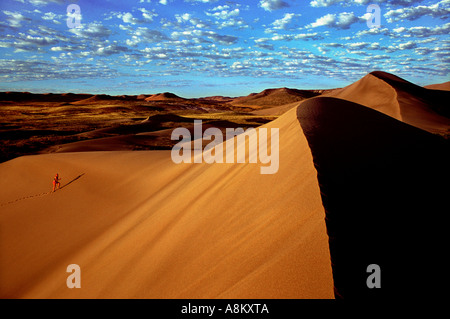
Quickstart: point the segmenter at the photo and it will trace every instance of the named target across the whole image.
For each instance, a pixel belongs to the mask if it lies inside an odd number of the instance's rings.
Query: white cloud
[[[243,63],[239,61],[237,61],[233,63],[230,67],[231,69],[236,70],[242,70],[250,68],[248,67],[249,65],[248,61],[244,61]]]
[[[450,13],[450,0],[444,0],[434,4],[427,6],[422,5],[414,7],[410,7],[410,6],[398,9],[388,11],[384,16],[389,23],[404,20],[409,20],[411,21],[416,20],[424,16],[431,16],[434,18],[441,18],[448,17]]]
[[[57,16],[57,14],[50,12],[45,13],[42,17],[42,19],[47,20],[52,20],[56,18]]]
[[[283,18],[275,20],[271,25],[273,25],[273,28],[279,30],[286,30],[288,24],[289,25],[291,23],[294,18],[301,16],[301,14],[287,13],[286,13]]]
[[[175,17],[178,22],[181,23],[189,21],[192,19],[192,15],[188,13],[183,13],[185,14],[176,14]]]
[[[97,23],[91,23],[89,24],[82,24],[80,28],[78,28],[70,29],[69,32],[71,32],[80,37],[88,39],[99,38],[104,38],[108,37],[111,33],[111,30],[110,30],[102,25]]]
[[[14,48],[14,52],[32,52],[43,51],[43,47],[57,44],[59,40],[55,37],[51,36],[40,36],[42,35],[35,36],[27,35],[20,33],[16,36],[8,35],[4,38],[9,40],[11,42],[3,42],[0,47]]]
[[[63,62],[51,59],[56,62],[29,60],[31,59],[21,60],[0,60],[0,70],[11,69],[16,70],[9,81],[24,81],[48,79],[71,79],[90,78],[95,79],[110,78],[114,78],[118,76],[118,72],[103,64],[100,65],[81,63],[75,59],[75,62],[73,56],[70,52],[68,53],[61,53],[61,57],[66,57],[69,59]]]
[[[402,50],[411,49],[417,47],[417,43],[414,41],[409,41],[405,43],[400,43],[398,46],[399,49]]]
[[[340,2],[340,0],[313,0],[315,1],[311,1],[310,4],[313,7],[327,7]]]
[[[392,34],[388,28],[367,28],[357,32],[354,37],[355,38],[365,37],[369,35],[382,35],[389,36]]]
[[[259,2],[259,6],[263,8],[264,10],[268,11],[272,11],[280,9],[284,7],[289,7],[289,5],[285,2],[281,0],[262,0]]]
[[[413,49],[417,47],[417,45],[416,41],[408,41],[406,42],[400,43],[393,45],[388,46],[390,47],[385,48],[386,53],[390,53],[398,51],[408,50]]]
[[[402,37],[413,37],[422,38],[435,36],[440,35],[448,35],[450,32],[450,22],[440,26],[432,27],[428,27],[422,26],[406,28],[405,27],[401,27],[393,29],[391,36]]]
[[[111,12],[107,20],[111,17],[115,17],[121,19],[125,23],[134,25],[137,24],[142,24],[146,22],[151,22],[155,19],[154,18],[158,16],[158,14],[153,11],[150,11],[145,8],[138,8],[137,10],[141,12],[142,16],[142,18],[141,19],[137,18],[130,12]]]
[[[226,35],[221,35],[217,33],[212,31],[208,31],[200,30],[195,29],[195,30],[176,31],[172,32],[171,37],[177,40],[184,37],[184,38],[189,39],[197,43],[203,43],[213,41],[214,44],[218,43],[225,45],[230,45],[236,43],[238,39],[237,37]],[[207,38],[208,40],[204,39]]]
[[[143,18],[147,21],[152,22],[155,16],[156,18],[158,15],[157,13],[150,11],[144,8],[138,8],[139,11],[141,11]]]
[[[335,14],[327,14],[319,18],[314,22],[307,26],[313,28],[323,26],[329,26],[338,29],[348,29],[353,23],[358,22],[361,18],[356,17],[353,12],[347,13],[349,12],[343,12],[337,15]]]
[[[28,0],[29,3],[36,6],[43,6],[47,5],[51,3],[62,4],[64,3],[64,0]],[[18,2],[26,3],[24,2],[26,1],[22,0]]]
[[[153,30],[143,27],[138,27],[134,32],[132,38],[134,40],[127,41],[127,44],[132,45],[137,44],[135,43],[143,42],[156,43],[168,40],[167,36],[161,32],[157,30]]]
[[[49,50],[56,52],[62,52],[62,51],[66,52],[75,51],[80,49],[80,47],[76,46],[55,46],[57,47],[53,47]]]
[[[248,28],[249,26],[243,19],[239,18],[231,18],[233,19],[226,20],[216,21],[215,25],[216,25],[218,29],[222,29],[226,27],[232,27],[241,29]]]
[[[364,48],[368,46],[368,43],[364,42],[358,42],[354,43],[351,43],[347,45],[348,47],[352,49],[359,50]]]
[[[310,27],[314,27],[313,28],[317,27],[330,25],[335,23],[336,19],[336,15],[334,14],[328,14],[326,15],[321,17],[317,19],[316,20],[316,21],[310,24]]]
[[[202,32],[202,36],[203,35],[210,39],[215,43],[219,43],[225,45],[230,45],[236,43],[238,39],[237,37],[226,35],[221,35],[216,33],[212,31],[206,31]]]
[[[269,38],[258,38],[260,39],[255,39],[254,42],[257,43],[262,43],[266,42],[270,40]]]
[[[13,12],[5,10],[4,9],[3,13],[8,16],[6,19],[6,20],[9,24],[10,27],[17,28],[22,26],[22,22],[27,21],[31,21],[31,20],[20,13],[18,12]]]
[[[126,12],[128,13],[124,13],[121,17],[124,23],[136,24],[140,21],[138,19],[133,17],[132,13]]]
[[[228,10],[225,8],[222,10],[213,10],[216,12],[206,12],[207,15],[218,19],[225,20],[238,16],[240,14],[240,10],[237,8],[233,10]]]
[[[228,5],[220,5],[213,8],[204,13],[209,16],[214,18],[213,24],[219,29],[222,29],[227,27],[231,27],[241,29],[249,27],[247,23],[239,16],[242,11],[238,8],[242,6],[236,3],[234,9]]]
[[[185,0],[185,2],[196,2],[209,3],[213,3],[219,1],[217,0]]]
[[[312,33],[304,33],[296,34],[294,37],[294,39],[299,40],[297,39],[310,40],[316,40],[323,39],[323,36],[320,34],[316,32]]]
[[[344,1],[340,0],[314,0],[309,3],[313,7],[328,7],[336,4],[345,7],[347,7],[351,5],[366,5],[370,3],[384,3],[388,1],[382,0],[348,0]],[[388,2],[391,5],[403,6],[407,6],[416,3],[424,1],[422,0],[392,0]]]
[[[338,17],[337,27],[341,29],[347,29],[351,26],[350,25],[358,21],[359,19],[351,12],[352,13],[342,12],[344,13],[340,13]]]
[[[118,45],[115,43],[112,44],[106,45],[107,46],[103,45],[98,46],[96,50],[93,51],[93,54],[99,56],[109,56],[114,54],[118,54],[123,52],[127,52],[130,50],[126,47]]]
[[[189,13],[186,13],[182,14],[175,14],[175,17],[179,26],[184,23],[189,23],[195,27],[198,28],[206,28],[208,25],[200,19],[193,17],[193,15]],[[168,26],[167,22],[164,26]]]

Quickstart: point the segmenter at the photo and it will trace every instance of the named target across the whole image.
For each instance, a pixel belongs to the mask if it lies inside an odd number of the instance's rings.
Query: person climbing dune
[[[60,189],[60,182],[58,182],[62,179],[60,177],[59,179],[59,175],[57,172],[53,180],[53,187],[52,192],[55,192],[56,189]]]

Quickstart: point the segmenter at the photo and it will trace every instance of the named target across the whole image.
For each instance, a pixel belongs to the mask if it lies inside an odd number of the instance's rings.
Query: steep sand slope
[[[304,102],[298,109],[299,121],[311,147],[326,215],[327,230],[330,240],[330,250],[337,297],[358,298],[389,297],[395,300],[406,297],[421,298],[429,297],[438,291],[446,271],[445,260],[447,226],[443,221],[443,215],[448,204],[447,183],[449,176],[449,143],[442,138],[396,120],[358,104],[330,97],[317,97]],[[368,289],[366,283],[368,277],[367,268],[372,263],[381,267],[381,289]]]
[[[0,165],[0,265],[0,297],[67,298],[333,298],[333,284],[323,208],[310,150],[298,122],[295,108],[267,126],[280,128],[280,168],[276,175],[260,175],[260,164],[174,164],[168,151],[67,153],[21,157]],[[66,266],[73,263],[81,266],[81,289],[67,289],[66,284]],[[63,179],[62,185],[74,181],[53,194],[42,195],[51,188],[51,178],[57,171]]]
[[[448,134],[450,130],[450,119],[446,117],[448,111],[447,102],[450,97],[450,93],[442,91],[430,90],[421,87],[388,73],[377,71],[371,73],[354,83],[344,88],[335,90],[323,95],[347,100],[353,102],[372,108],[389,116],[432,133]]]

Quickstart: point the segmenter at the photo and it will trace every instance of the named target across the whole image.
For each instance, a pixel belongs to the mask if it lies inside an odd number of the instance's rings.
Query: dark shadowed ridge
[[[441,278],[446,275],[446,235],[448,228],[444,221],[445,207],[448,207],[446,190],[449,178],[449,143],[445,139],[399,121],[362,105],[340,99],[327,97],[317,97],[303,102],[297,110],[297,116],[309,144],[317,173],[326,220],[336,297],[348,299],[381,297],[396,300],[407,297],[421,298],[440,293]],[[381,266],[381,289],[369,289],[366,283],[368,277],[367,268],[371,263]],[[395,81],[395,85],[411,85],[392,77],[384,77],[389,81]]]

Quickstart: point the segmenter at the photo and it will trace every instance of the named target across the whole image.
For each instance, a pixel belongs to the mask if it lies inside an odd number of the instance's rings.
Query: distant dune
[[[204,101],[209,101],[226,102],[231,102],[236,98],[221,96],[209,96],[211,97],[207,97],[199,98],[199,100]]]
[[[184,98],[182,98],[173,93],[165,92],[166,93],[161,93],[152,95],[146,98],[145,97],[145,101],[163,101],[184,100]]]
[[[272,175],[260,175],[260,164],[173,164],[170,151],[116,151],[57,153],[19,157],[0,164],[0,297],[8,298],[357,298],[387,297],[391,299],[423,297],[439,293],[445,273],[446,225],[442,216],[446,211],[449,152],[447,136],[449,131],[447,92],[422,88],[388,73],[374,72],[347,87],[330,91],[306,93],[289,89],[268,90],[240,99],[255,111],[282,113],[278,118],[258,128],[279,129],[279,171]],[[185,118],[171,114],[140,119],[128,128],[118,126],[90,132],[94,134],[106,134],[122,129],[124,134],[112,142],[96,139],[99,147],[121,143],[136,143],[139,136],[156,137],[144,130],[146,125],[168,121],[183,127]],[[367,268],[371,263],[381,266],[381,289],[367,289]],[[81,289],[67,289],[68,264],[78,264],[81,268]],[[50,194],[52,178],[57,171],[63,179],[60,190]],[[211,126],[236,124],[218,118]],[[234,137],[234,150],[244,146]],[[173,98],[164,94],[160,98],[169,100]],[[165,135],[172,132],[161,127]]]
[[[244,106],[261,108],[262,107],[275,107],[301,101],[308,98],[319,95],[313,91],[284,88],[279,89],[267,89],[259,93],[254,93],[247,96],[234,99],[231,103],[236,106]]]
[[[163,93],[145,95],[143,94],[137,96],[133,95],[123,95],[113,96],[105,94],[80,94],[68,93],[58,94],[48,93],[40,94],[25,92],[0,92],[0,101],[29,102],[27,101],[44,102],[72,102],[76,105],[91,104],[114,101],[127,101],[142,100],[155,101],[186,100],[172,93],[167,92]]]

